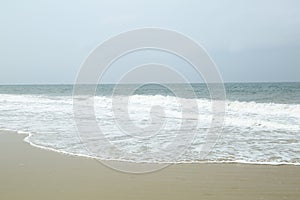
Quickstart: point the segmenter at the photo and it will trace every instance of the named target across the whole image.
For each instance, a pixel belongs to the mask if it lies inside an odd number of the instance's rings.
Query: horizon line
[[[35,86],[42,85],[54,85],[52,86],[59,85],[76,85],[76,83],[10,83],[6,84],[0,84],[0,86],[30,86],[37,85]],[[256,83],[300,83],[300,81],[247,81],[243,82],[235,81],[226,81],[222,82],[225,84],[236,83],[247,84]],[[161,83],[161,84],[206,84],[208,83],[202,82],[197,82],[183,83],[169,82]],[[107,83],[97,83],[97,85],[115,85],[118,83],[109,82],[105,82]],[[139,82],[135,82],[137,83],[123,83],[120,85],[128,85],[133,84],[131,85],[138,84],[142,84]],[[83,84],[79,84],[82,85],[95,85],[91,83],[85,83]],[[143,83],[146,84],[157,84],[154,82],[152,83]],[[160,84],[160,83],[156,83],[159,84]],[[212,84],[214,83],[209,83]]]

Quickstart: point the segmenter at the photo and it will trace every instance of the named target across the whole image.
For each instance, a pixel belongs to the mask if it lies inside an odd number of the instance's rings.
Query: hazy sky
[[[271,81],[300,81],[300,0],[254,0],[242,1],[238,0],[218,1],[214,0],[200,1],[153,0],[149,1],[138,0],[134,1],[127,0],[122,1],[110,0],[106,1],[96,0],[73,1],[69,0],[17,1],[13,0],[7,1],[1,0],[0,5],[0,84],[43,83],[73,83],[80,66],[90,51],[103,41],[121,32],[142,27],[158,27],[172,29],[188,35],[204,46],[218,66],[224,80],[228,82]]]

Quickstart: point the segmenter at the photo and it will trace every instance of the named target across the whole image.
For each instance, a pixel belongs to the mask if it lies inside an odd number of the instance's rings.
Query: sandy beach
[[[21,135],[11,132],[0,132],[0,156],[1,160],[0,169],[0,199],[6,200],[17,199],[27,200],[42,199],[103,199],[107,200],[112,199],[173,199],[247,199],[251,200],[258,199],[300,199],[300,166],[278,166],[235,164],[181,164],[173,165],[167,168],[154,173],[136,175],[117,172],[100,164],[97,160],[74,156],[70,156],[34,147],[23,141],[26,135]]]

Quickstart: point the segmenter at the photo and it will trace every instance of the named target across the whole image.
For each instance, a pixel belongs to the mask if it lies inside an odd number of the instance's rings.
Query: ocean
[[[29,134],[25,141],[35,146],[73,155],[95,157],[105,160],[124,160],[134,162],[143,162],[158,163],[170,162],[162,157],[151,157],[152,153],[162,152],[165,147],[171,144],[182,119],[181,108],[178,100],[187,102],[196,101],[198,105],[198,112],[197,127],[193,139],[182,154],[172,161],[176,163],[197,163],[201,162],[269,164],[273,165],[282,164],[300,165],[300,83],[226,83],[225,119],[223,129],[210,153],[204,158],[200,157],[201,148],[204,142],[205,135],[210,125],[211,119],[211,100],[206,84],[192,84],[196,97],[189,96],[190,91],[186,91],[185,84],[173,84],[172,86],[180,95],[175,97],[174,92],[155,84],[150,84],[139,88],[128,97],[126,91],[130,91],[137,86],[132,84],[120,86],[122,93],[118,93],[119,98],[129,97],[128,112],[130,117],[127,126],[147,127],[151,122],[150,111],[152,106],[159,106],[165,109],[164,115],[160,116],[165,122],[164,128],[150,137],[134,137],[120,129],[116,123],[116,118],[112,111],[112,96],[115,85],[110,84],[98,86],[94,98],[96,119],[107,141],[99,141],[95,138],[99,151],[96,156],[87,149],[79,136],[74,118],[72,97],[73,91],[73,85],[0,85],[0,130],[11,130]],[[134,154],[120,154],[110,149],[106,149],[103,143],[108,141],[122,151]]]

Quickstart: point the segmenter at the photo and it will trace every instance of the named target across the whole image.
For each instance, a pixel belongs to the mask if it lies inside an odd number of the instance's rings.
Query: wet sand
[[[27,136],[9,132],[0,132],[0,199],[6,200],[17,199],[27,200],[44,199],[70,199],[74,200],[91,199],[101,199],[105,200],[116,199],[129,200],[156,199],[172,200],[179,199],[244,199],[254,200],[259,199],[281,200],[286,199],[300,199],[300,166],[279,166],[257,165],[235,164],[181,164],[173,165],[157,172],[145,174],[129,174],[118,172],[102,165],[97,160],[74,156],[70,156],[46,150],[33,147],[22,140]]]

